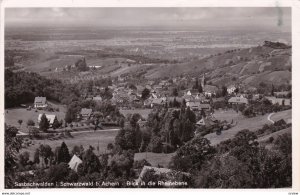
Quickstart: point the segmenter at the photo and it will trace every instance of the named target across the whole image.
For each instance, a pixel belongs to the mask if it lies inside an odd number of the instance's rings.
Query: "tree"
[[[20,154],[19,155],[19,162],[22,166],[26,166],[29,160],[29,153],[25,151],[26,152],[24,152]]]
[[[193,89],[197,89],[198,91],[199,87],[198,79],[196,77],[195,86],[194,84]]]
[[[29,119],[27,122],[27,126],[34,126],[35,124],[33,120]]]
[[[183,171],[200,170],[203,164],[207,160],[211,158],[215,153],[215,149],[210,145],[210,141],[200,136],[197,136],[178,149],[170,164],[170,167],[175,169],[178,170]]]
[[[61,125],[58,120],[56,116],[55,117],[52,125],[53,129],[56,129],[60,127]]]
[[[48,129],[50,125],[48,120],[45,114],[42,114],[39,125],[39,129],[42,131],[46,132]]]
[[[40,152],[38,148],[35,150],[34,157],[34,162],[35,164],[39,164],[40,162],[40,158],[39,160],[40,156]]]
[[[271,94],[273,97],[274,95],[275,89],[273,84],[272,83]]]
[[[198,89],[199,93],[202,93],[203,91],[203,87],[201,83],[200,82]]]
[[[23,120],[19,119],[18,122],[20,126],[20,128],[23,122]]]
[[[8,126],[5,124],[5,150],[4,159],[5,157],[5,187],[7,188],[11,188],[15,187],[14,184],[15,171],[15,167],[17,164],[17,154],[18,154],[21,147],[22,142],[21,139],[17,138],[16,135],[18,131],[18,129],[14,127],[10,126]]]
[[[222,86],[222,95],[224,98],[227,94],[227,87],[226,86]]]
[[[43,156],[43,158],[45,165],[48,165],[49,162],[53,156],[54,155],[50,146],[48,145],[42,145],[44,144],[40,145],[39,149],[40,153],[39,153],[42,158]]]
[[[178,96],[178,92],[177,88],[173,88],[173,93],[172,91],[173,96],[177,97]]]
[[[146,100],[150,95],[150,90],[147,88],[145,88],[142,92],[142,99]]]
[[[99,172],[101,168],[101,165],[99,159],[94,153],[92,148],[91,147],[85,151],[82,157],[82,161],[83,161],[82,165],[82,169],[83,173],[88,174],[94,173],[95,172]]]
[[[46,177],[47,181],[50,182],[55,182],[66,181],[66,177],[69,175],[70,169],[68,164],[63,162],[60,163],[56,165],[51,166],[47,172]]]
[[[62,142],[62,143],[58,151],[58,157],[57,159],[58,163],[64,162],[67,163],[70,161],[70,156],[68,148],[66,144],[64,143],[66,142]]]
[[[80,59],[75,63],[75,67],[80,71],[85,71],[89,70],[89,67],[87,66],[85,58],[81,59]]]

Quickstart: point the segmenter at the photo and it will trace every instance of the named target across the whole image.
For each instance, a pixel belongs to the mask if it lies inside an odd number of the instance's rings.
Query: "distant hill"
[[[265,41],[263,45],[245,49],[239,49],[229,50],[223,53],[219,53],[199,60],[195,60],[190,62],[173,65],[165,65],[159,66],[153,69],[146,74],[146,77],[150,78],[180,75],[184,73],[190,75],[196,76],[205,73],[210,82],[215,85],[224,85],[238,82],[253,86],[255,86],[262,82],[278,84],[289,84],[291,80],[291,47],[283,43]]]

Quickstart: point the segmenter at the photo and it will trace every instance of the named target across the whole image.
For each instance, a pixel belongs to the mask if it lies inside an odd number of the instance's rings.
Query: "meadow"
[[[49,145],[52,149],[52,151],[54,151],[56,147],[60,146],[62,142],[65,142],[68,147],[70,153],[75,145],[79,146],[83,145],[84,149],[88,149],[90,145],[91,146],[95,148],[95,153],[99,154],[107,152],[107,145],[110,143],[114,143],[115,136],[116,136],[118,131],[112,131],[114,130],[110,131],[103,131],[87,132],[75,133],[71,133],[72,137],[68,138],[61,139],[55,140],[51,140],[47,139],[43,140],[35,140],[37,139],[32,140],[32,144],[30,146],[21,149],[21,153],[26,151],[29,152],[31,157],[33,157],[35,150],[42,144],[46,145],[45,144]],[[99,145],[99,153],[97,149],[97,148]]]
[[[34,109],[28,110],[25,108],[18,108],[6,109],[5,112],[5,123],[8,125],[14,126],[21,129],[22,132],[27,133],[28,133],[27,122],[29,119],[34,121],[36,126],[38,123],[38,115],[43,113],[48,114],[56,115],[59,121],[64,119],[65,117],[65,113],[66,109],[64,105],[56,104],[49,102],[48,103],[54,108],[58,108],[59,110],[60,111],[48,112],[50,111],[41,110],[37,110],[37,111]],[[22,120],[22,124],[20,125],[18,122],[18,120]]]
[[[232,120],[237,122],[237,125],[228,130],[224,131],[223,130],[221,135],[217,135],[214,131],[214,133],[206,134],[205,138],[209,139],[212,145],[216,145],[220,143],[221,142],[234,137],[236,133],[240,131],[240,130],[247,129],[251,131],[254,131],[260,128],[265,124],[271,124],[271,123],[268,119],[268,114],[263,115],[250,118],[245,117],[240,113],[233,113],[236,111],[230,111],[224,112],[226,111],[219,111],[221,112],[217,112],[213,115],[215,115],[216,119],[227,120],[229,123]],[[276,120],[284,119],[289,118],[288,111],[283,111],[282,112],[278,112],[275,116]]]

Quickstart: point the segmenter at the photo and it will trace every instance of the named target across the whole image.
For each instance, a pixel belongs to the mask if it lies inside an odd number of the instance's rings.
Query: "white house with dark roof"
[[[227,87],[227,93],[230,94],[234,93],[236,89],[236,86],[235,85],[231,85]]]
[[[248,99],[243,97],[231,97],[228,101],[228,103],[233,104],[248,104]]]
[[[92,113],[92,109],[82,108],[80,114],[83,119],[89,119],[91,117]]]
[[[48,106],[47,103],[46,97],[35,97],[34,104],[34,108],[46,108]]]

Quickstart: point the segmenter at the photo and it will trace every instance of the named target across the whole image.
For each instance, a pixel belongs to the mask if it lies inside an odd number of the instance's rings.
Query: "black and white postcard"
[[[7,1],[1,6],[3,48],[1,62],[3,98],[1,99],[2,119],[3,154],[1,159],[3,188],[28,192],[32,189],[80,189],[93,188],[99,192],[104,188],[235,189],[287,189],[290,193],[300,184],[296,177],[299,172],[299,158],[295,156],[299,149],[294,136],[298,136],[296,123],[297,113],[292,107],[299,107],[295,98],[299,92],[294,90],[297,84],[297,75],[292,76],[298,65],[294,60],[299,53],[294,51],[297,38],[292,36],[292,30],[299,22],[293,17],[294,3],[300,6],[299,2],[292,1],[288,4],[275,3],[261,6],[228,5],[218,6],[189,6],[184,4],[163,6],[123,6],[97,6],[72,3],[60,6],[52,3],[36,6],[29,3],[24,6],[12,5]]]

